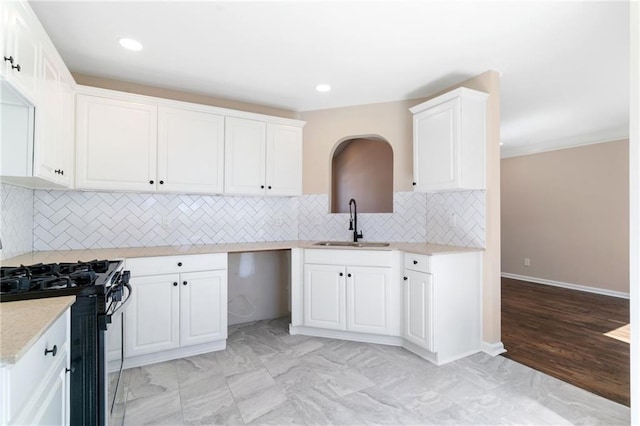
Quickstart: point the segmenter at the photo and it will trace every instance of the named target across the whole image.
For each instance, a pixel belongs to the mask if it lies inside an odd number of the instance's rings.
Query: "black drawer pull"
[[[413,262],[414,265],[417,265],[418,263],[417,259],[416,261],[415,259]]]
[[[179,267],[183,266],[182,265],[182,262],[178,262],[177,265]]]
[[[51,353],[53,357],[55,357],[57,353],[57,345],[54,345],[52,349],[47,349],[45,348],[44,354],[45,356]]]
[[[4,56],[4,61],[8,61],[11,64],[13,64],[14,60],[15,59],[11,56],[8,57]]]
[[[14,69],[15,69],[19,72],[21,71],[21,67],[18,63],[17,65],[11,65],[11,68]]]
[[[403,279],[405,281],[409,280],[408,279],[408,277],[404,276]]]

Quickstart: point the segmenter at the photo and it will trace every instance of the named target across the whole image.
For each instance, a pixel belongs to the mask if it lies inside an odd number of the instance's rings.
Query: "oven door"
[[[105,407],[105,425],[123,425],[124,419],[127,390],[122,375],[124,348],[124,308],[131,294],[131,288],[128,284],[122,284],[122,291],[125,293],[122,301],[114,301],[110,311],[107,329],[105,333],[104,358],[106,360],[105,371],[105,393],[106,401],[104,401]]]
[[[124,425],[124,411],[126,399],[126,393],[125,386],[122,379],[123,353],[124,349],[123,344],[123,310],[119,310],[112,318],[112,322],[107,329],[106,334],[106,355],[105,355],[107,371],[106,386],[106,395],[107,425],[120,426]]]

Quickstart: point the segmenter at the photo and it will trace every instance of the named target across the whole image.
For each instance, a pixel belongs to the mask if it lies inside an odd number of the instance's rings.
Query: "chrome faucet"
[[[349,226],[349,230],[353,230],[353,242],[357,242],[359,238],[363,238],[362,231],[358,232],[357,227],[357,208],[355,199],[351,198],[349,202],[350,217]],[[352,204],[353,206],[353,212],[352,209]]]

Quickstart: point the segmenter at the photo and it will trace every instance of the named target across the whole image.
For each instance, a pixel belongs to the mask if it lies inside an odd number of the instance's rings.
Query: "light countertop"
[[[415,243],[393,242],[387,247],[330,247],[313,245],[318,241],[277,241],[273,242],[237,243],[194,245],[119,248],[73,250],[63,250],[32,252],[1,261],[2,265],[16,266],[22,264],[27,265],[36,263],[67,262],[86,261],[94,259],[107,259],[111,260],[129,258],[164,256],[186,254],[226,253],[260,251],[287,250],[292,248],[323,249],[372,250],[381,251],[398,250],[411,253],[429,255],[447,254],[480,251],[485,249],[423,243]]]
[[[58,318],[75,302],[75,296],[62,296],[49,298],[7,302],[0,303],[0,364],[13,364],[17,362]]]

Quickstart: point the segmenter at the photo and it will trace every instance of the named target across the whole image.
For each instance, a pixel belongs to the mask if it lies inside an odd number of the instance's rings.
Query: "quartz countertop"
[[[388,247],[334,247],[313,245],[318,241],[277,241],[273,242],[235,243],[196,245],[166,246],[96,249],[43,251],[31,252],[1,261],[3,265],[16,266],[22,264],[27,265],[36,263],[67,262],[87,261],[94,259],[107,259],[112,260],[130,258],[164,256],[186,254],[227,253],[261,251],[286,250],[293,248],[339,250],[370,250],[381,251],[398,250],[416,254],[433,255],[483,251],[484,249],[425,243],[392,242]]]
[[[0,364],[14,364],[23,356],[44,333],[75,301],[75,296],[62,296],[49,298],[7,302],[0,303]]]

